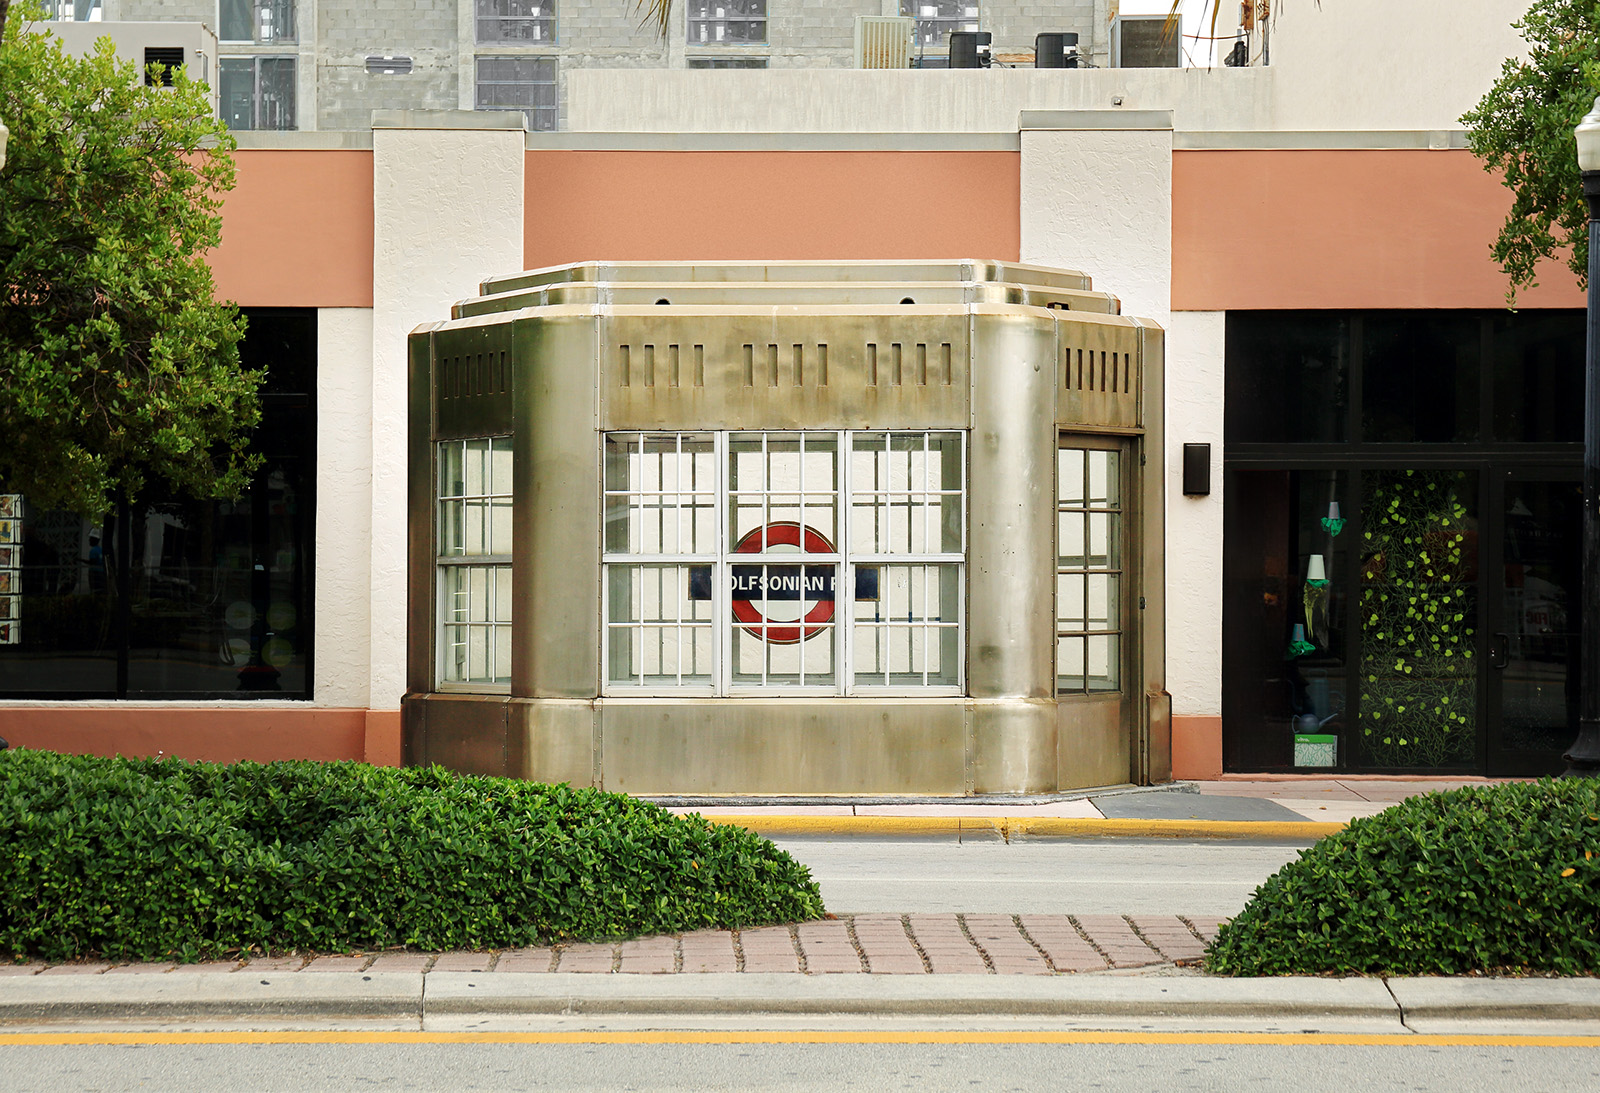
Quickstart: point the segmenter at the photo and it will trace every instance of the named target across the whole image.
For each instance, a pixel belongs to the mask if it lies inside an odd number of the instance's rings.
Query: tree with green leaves
[[[1573,131],[1600,93],[1600,0],[1535,0],[1524,18],[1515,24],[1528,44],[1527,58],[1505,60],[1499,78],[1475,108],[1460,119],[1467,128],[1468,147],[1484,161],[1486,170],[1500,173],[1513,194],[1512,207],[1491,252],[1510,278],[1509,303],[1519,288],[1536,286],[1537,266],[1544,259],[1565,255],[1568,267],[1586,284],[1588,248],[1587,225]]]
[[[86,57],[69,56],[34,9],[0,0],[0,116],[11,131],[0,184],[0,491],[25,493],[32,505],[99,514],[119,502],[163,494],[203,497],[237,496],[256,464],[247,448],[260,413],[257,392],[262,374],[240,368],[238,349],[244,323],[235,305],[217,303],[205,252],[219,244],[221,196],[233,185],[232,139],[210,106],[206,88],[181,71],[143,73],[118,57],[104,37]]]

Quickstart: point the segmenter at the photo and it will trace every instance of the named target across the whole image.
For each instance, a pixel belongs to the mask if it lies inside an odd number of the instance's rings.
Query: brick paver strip
[[[1084,915],[1075,918],[1097,948],[1103,952],[1113,967],[1121,968],[1143,966],[1164,962],[1161,956],[1139,939],[1130,926],[1122,917],[1111,915]]]
[[[936,974],[987,974],[989,970],[983,961],[981,956],[964,935],[954,915],[913,915],[909,916],[911,933],[927,958],[932,972]]]
[[[614,964],[615,948],[612,944],[594,943],[578,943],[563,947],[560,952],[560,958],[556,971],[561,972],[586,973],[611,973]]]
[[[809,974],[860,973],[862,969],[860,956],[849,936],[848,924],[842,920],[803,922],[796,930]]]
[[[1020,919],[1022,927],[1045,954],[1058,972],[1079,972],[1103,970],[1108,967],[1106,960],[1085,941],[1065,915],[1021,915]]]
[[[298,971],[306,964],[306,958],[300,954],[283,955],[251,958],[245,970],[253,972],[267,972]]]
[[[502,952],[494,965],[494,972],[513,972],[546,973],[552,971],[554,949],[550,947],[530,947]],[[436,965],[434,970],[445,970]]]
[[[966,914],[964,919],[974,942],[986,952],[997,974],[1049,974],[1051,969],[1033,945],[1020,933],[1012,916],[997,914]]]
[[[706,973],[727,973],[737,971],[737,960],[733,945],[732,931],[718,930],[701,930],[682,935],[680,943],[682,958],[682,972],[699,974]]]
[[[433,953],[387,952],[378,955],[367,970],[373,972],[422,972],[433,959]]]
[[[786,927],[767,927],[740,932],[740,942],[744,955],[744,972],[797,972],[799,968],[798,957],[794,949],[793,941]]]
[[[44,969],[40,974],[45,975],[88,975],[104,973],[110,966],[106,963],[76,963],[51,966]]]
[[[494,953],[464,952],[449,952],[440,954],[430,970],[442,972],[480,972],[487,971],[496,957]],[[549,950],[541,950],[544,954],[542,966],[537,969],[530,968],[525,970],[547,971],[549,962]]]
[[[359,971],[365,967],[371,957],[365,954],[351,954],[347,955],[317,956],[304,970],[311,972],[342,972]]]
[[[46,966],[36,961],[24,964],[6,964],[0,965],[0,976],[29,976],[37,974]]]
[[[1203,917],[1185,916],[1194,929],[1208,942],[1215,937],[1221,924],[1228,919]]]
[[[1204,945],[1177,916],[1129,916],[1132,924],[1150,945],[1156,949],[1170,961],[1186,961],[1197,960],[1203,956]]]
[[[667,936],[630,940],[622,943],[619,971],[625,973],[640,973],[655,974],[672,973],[675,969],[677,941],[675,937]]]
[[[850,922],[860,949],[867,959],[870,972],[882,974],[921,974],[926,972],[922,959],[906,934],[904,925],[899,915],[855,915]]]

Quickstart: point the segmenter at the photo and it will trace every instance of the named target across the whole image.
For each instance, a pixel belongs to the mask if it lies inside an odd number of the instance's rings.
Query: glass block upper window
[[[219,0],[219,40],[226,42],[291,43],[296,41],[295,0]]]
[[[763,43],[767,41],[767,0],[691,0],[688,7],[687,24],[687,41],[691,46],[716,44]]]
[[[439,567],[439,604],[438,680],[442,684],[509,684],[511,668],[512,512],[512,454],[510,437],[446,441],[439,445],[437,562]]]
[[[512,42],[531,44],[554,43],[556,35],[556,0],[476,0],[476,40],[480,43]]]
[[[979,5],[962,0],[900,0],[899,12],[903,16],[916,17],[915,44],[920,48],[928,47],[942,49],[948,48],[949,34],[953,31],[978,31]]]
[[[790,692],[836,694],[899,689],[958,694],[962,681],[965,528],[964,435],[958,432],[831,432],[619,433],[605,437],[605,641],[608,690],[719,694]]]
[[[475,109],[484,110],[521,110],[527,115],[530,131],[555,131],[558,124],[557,62],[554,57],[532,56],[511,56],[499,57],[481,56],[476,59]]]

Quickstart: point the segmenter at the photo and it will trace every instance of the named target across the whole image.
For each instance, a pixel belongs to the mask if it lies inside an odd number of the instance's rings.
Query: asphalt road
[[[889,840],[792,838],[773,841],[811,868],[829,910],[836,913],[903,912],[1127,914],[1235,915],[1244,905],[1255,888],[1308,844],[1235,840],[1053,839],[1018,841]]]
[[[1410,1090],[1445,1093],[1592,1090],[1598,1051],[1592,1047],[1522,1046],[1509,1041],[1472,1046],[1391,1042],[1383,1045],[1294,1043],[1250,1044],[1212,1038],[1210,1043],[868,1043],[568,1044],[232,1044],[132,1046],[0,1046],[0,1090],[35,1093],[148,1091],[255,1090],[342,1093],[352,1089],[418,1090],[707,1091],[972,1091],[1104,1090],[1130,1093],[1291,1089],[1298,1093]]]

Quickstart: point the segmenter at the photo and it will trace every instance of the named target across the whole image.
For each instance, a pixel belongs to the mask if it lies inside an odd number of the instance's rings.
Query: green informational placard
[[[1299,767],[1334,767],[1337,761],[1337,736],[1326,734],[1294,734],[1294,766]]]

